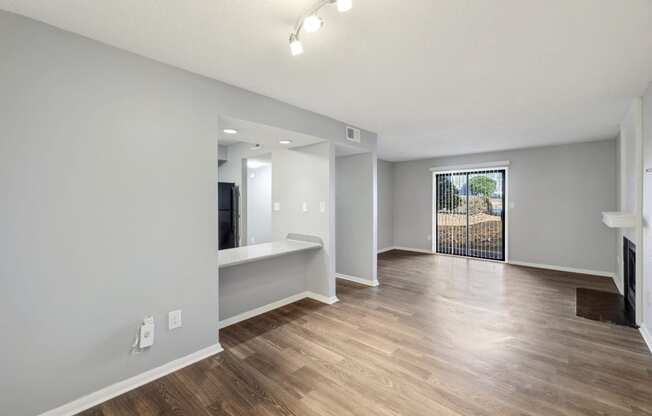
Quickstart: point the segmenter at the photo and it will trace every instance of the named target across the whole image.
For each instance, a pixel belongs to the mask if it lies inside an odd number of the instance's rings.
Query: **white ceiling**
[[[630,100],[641,93],[652,78],[652,0],[353,0],[353,10],[339,16],[333,6],[321,13],[327,24],[320,32],[303,36],[305,55],[290,57],[287,40],[295,20],[314,0],[0,0],[0,8],[13,11],[127,50],[306,108],[379,133],[381,158],[398,160],[614,137]]]
[[[288,130],[262,124],[239,119],[224,115],[218,116],[218,124],[221,129],[233,129],[237,130],[237,134],[228,134],[221,131],[218,140],[218,144],[227,146],[236,143],[247,143],[253,145],[259,144],[265,149],[271,150],[275,149],[300,147],[324,142],[325,140],[320,138]],[[281,144],[279,141],[284,139],[291,140],[291,144]]]

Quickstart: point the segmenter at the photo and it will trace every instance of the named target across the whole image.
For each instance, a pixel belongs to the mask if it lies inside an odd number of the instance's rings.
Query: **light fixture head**
[[[279,142],[279,143],[284,145],[288,145],[292,143],[292,140],[288,139],[281,139]]]
[[[302,54],[304,51],[301,42],[295,34],[291,34],[289,42],[290,42],[290,48],[291,54],[292,56],[296,56]]]
[[[313,14],[306,17],[303,22],[303,29],[304,29],[308,32],[315,32],[319,30],[323,25],[323,20],[316,15],[314,14]]]
[[[342,13],[345,12],[349,11],[352,7],[352,0],[336,0],[337,10]]]
[[[233,135],[238,133],[238,130],[230,128],[228,128],[223,130],[224,133]]]

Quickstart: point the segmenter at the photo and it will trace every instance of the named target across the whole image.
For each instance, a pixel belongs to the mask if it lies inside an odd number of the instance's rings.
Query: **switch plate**
[[[303,202],[302,205],[302,211],[304,212],[308,212],[308,206],[307,202]]]
[[[172,330],[178,328],[182,326],[182,311],[180,310],[177,310],[169,312],[168,317],[168,324],[169,330]]]
[[[281,206],[280,202],[274,202],[273,205],[273,211],[279,211],[281,210]]]
[[[324,201],[320,201],[320,211],[321,213],[325,213],[326,209],[326,205]]]

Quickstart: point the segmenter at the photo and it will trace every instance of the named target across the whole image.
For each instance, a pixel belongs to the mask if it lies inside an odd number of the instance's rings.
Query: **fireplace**
[[[627,318],[632,324],[636,324],[636,282],[636,245],[627,238],[623,238],[623,272],[624,294],[625,311]]]

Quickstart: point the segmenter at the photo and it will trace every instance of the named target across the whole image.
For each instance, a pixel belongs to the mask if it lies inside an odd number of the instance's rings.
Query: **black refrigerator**
[[[239,189],[235,183],[218,182],[218,202],[219,250],[238,247],[239,237]]]

